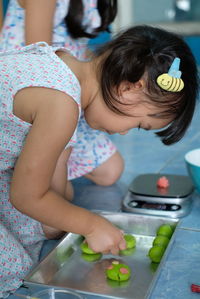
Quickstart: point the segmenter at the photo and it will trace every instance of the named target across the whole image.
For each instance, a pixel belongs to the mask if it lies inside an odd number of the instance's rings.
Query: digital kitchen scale
[[[163,216],[174,218],[186,216],[190,212],[192,204],[192,194],[194,190],[194,187],[189,177],[180,175],[164,174],[154,174],[150,173],[137,176],[132,182],[129,187],[128,191],[122,203],[122,210],[128,212],[140,214],[147,214]],[[158,179],[164,176],[168,180],[169,186],[165,188],[157,186]]]

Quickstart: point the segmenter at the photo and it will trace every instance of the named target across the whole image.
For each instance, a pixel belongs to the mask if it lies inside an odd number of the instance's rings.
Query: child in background
[[[58,230],[83,235],[91,248],[96,252],[116,254],[126,246],[123,236],[123,232],[102,217],[85,209],[74,205],[65,199],[66,177],[65,163],[69,156],[71,146],[77,141],[76,130],[82,108],[87,122],[91,128],[112,134],[116,133],[124,134],[133,128],[142,128],[148,130],[164,129],[156,133],[164,144],[172,144],[182,138],[191,121],[194,111],[198,88],[197,70],[193,55],[184,41],[177,36],[160,29],[144,26],[137,26],[126,31],[101,48],[91,61],[81,62],[62,49],[55,49],[42,42],[25,47],[19,50],[12,50],[0,54],[1,95],[0,100],[0,126],[1,130],[0,173],[1,207],[0,211],[1,223],[6,234],[1,234],[0,243],[1,260],[0,277],[0,295],[5,296],[7,292],[18,287],[25,274],[38,259],[43,240],[47,238],[49,233],[48,226]],[[166,81],[166,74],[172,67],[178,56],[180,60],[180,71],[178,65]],[[172,81],[176,83],[175,88],[167,84]],[[12,255],[10,258],[8,246],[12,246]]]
[[[44,41],[54,46],[65,47],[74,55],[81,60],[86,60],[88,55],[88,42],[102,31],[109,30],[108,27],[115,18],[117,11],[117,0],[44,0],[40,1],[24,0],[10,0],[1,35],[0,48],[1,51],[15,48],[19,48],[25,45],[40,41]],[[84,114],[82,113],[78,128],[77,143],[73,148],[68,163],[68,181],[78,177],[84,176],[96,183],[102,185],[110,185],[114,183],[119,179],[124,167],[122,158],[115,146],[107,135],[101,132],[91,129],[85,121]],[[69,182],[67,194],[70,199],[73,193],[71,184]]]
[[[62,46],[68,49],[78,58],[82,60],[86,60],[86,54],[89,40],[96,37],[100,32],[109,31],[109,26],[115,18],[117,13],[117,0],[45,0],[41,1],[21,0],[9,0],[9,4],[7,10],[0,38],[0,48],[2,52],[13,48],[20,48],[25,45],[40,41],[45,41],[49,44],[55,46]]]

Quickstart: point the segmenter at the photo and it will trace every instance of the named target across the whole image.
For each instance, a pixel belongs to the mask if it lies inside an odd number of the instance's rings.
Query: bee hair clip
[[[184,87],[184,83],[182,79],[181,78],[181,72],[179,69],[180,64],[180,60],[179,58],[175,58],[173,61],[168,73],[164,73],[158,76],[157,80],[157,84],[164,90],[174,92],[180,92]]]

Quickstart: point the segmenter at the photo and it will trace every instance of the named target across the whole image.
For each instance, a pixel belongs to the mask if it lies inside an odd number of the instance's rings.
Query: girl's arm
[[[72,99],[62,92],[50,89],[33,87],[35,88],[27,88],[19,91],[14,100],[14,113],[19,117],[26,121],[32,122],[32,127],[28,135],[23,149],[16,164],[11,185],[11,203],[19,210],[23,213],[47,225],[63,231],[77,233],[85,236],[88,241],[91,248],[96,251],[117,253],[119,249],[124,249],[126,243],[123,239],[122,232],[105,219],[84,209],[74,205],[67,201],[58,193],[52,190],[50,186],[57,162],[65,146],[70,139],[76,127],[78,115],[78,109],[77,105]]]
[[[36,43],[34,42],[44,41],[50,44],[52,43],[52,39],[53,23],[56,6],[56,0],[22,0],[18,2],[22,5],[21,6],[25,9],[25,43],[27,44]]]
[[[68,192],[66,192],[68,188],[66,187],[70,184],[67,180],[68,174],[67,167],[67,163],[69,159],[69,157],[71,153],[71,148],[66,148],[61,154],[57,162],[55,170],[53,176],[51,184],[52,189],[63,196],[68,200],[72,200],[73,196],[73,193],[71,188],[71,193],[69,197],[67,196]]]
[[[44,223],[54,227],[60,228],[56,222],[56,217],[61,218],[62,210],[56,209],[54,205],[62,206],[65,201],[59,193],[51,190],[51,184],[58,160],[65,146],[69,141],[76,126],[78,114],[77,104],[72,99],[62,92],[50,89],[33,87],[35,88],[29,88],[19,91],[14,100],[14,114],[26,121],[32,123],[32,127],[27,135],[25,144],[15,166],[11,187],[11,201],[20,211]],[[48,214],[53,214],[50,218]],[[45,206],[49,201],[49,205]]]

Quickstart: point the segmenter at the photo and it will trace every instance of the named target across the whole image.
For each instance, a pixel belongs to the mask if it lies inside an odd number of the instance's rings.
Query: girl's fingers
[[[124,238],[120,241],[119,246],[120,251],[121,250],[125,250],[127,248],[126,244],[126,240],[125,242]]]
[[[106,255],[110,253],[110,251],[108,250],[102,251],[103,252],[101,253]]]
[[[113,247],[110,251],[112,255],[118,255],[119,253],[119,248],[114,247],[114,249]]]

